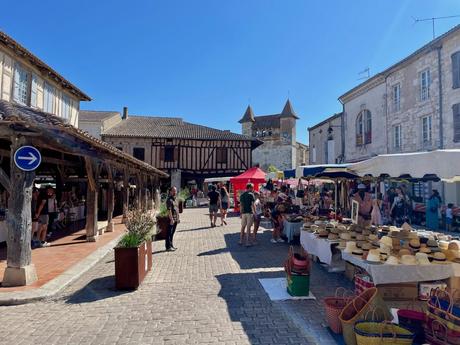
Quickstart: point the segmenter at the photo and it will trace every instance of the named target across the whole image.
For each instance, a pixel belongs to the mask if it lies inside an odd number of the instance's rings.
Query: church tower
[[[254,112],[253,112],[252,108],[249,104],[243,116],[239,121],[239,122],[242,126],[242,134],[251,137],[253,136],[252,129],[252,127],[255,122]]]

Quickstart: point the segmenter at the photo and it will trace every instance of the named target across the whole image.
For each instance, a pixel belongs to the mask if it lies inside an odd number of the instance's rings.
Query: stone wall
[[[264,144],[253,150],[252,156],[253,160],[253,164],[259,164],[262,170],[267,170],[269,165],[273,165],[277,168],[281,170],[285,170],[292,169],[295,165],[295,146],[287,145],[281,145],[276,141],[265,141]]]
[[[321,164],[336,163],[340,161],[340,157],[342,154],[342,129],[341,131],[342,121],[340,116],[327,121],[322,124],[309,129],[309,146],[310,150],[309,155],[309,164]],[[331,125],[333,130],[332,135],[333,143],[328,143],[329,136],[328,135],[328,130]],[[327,146],[332,144],[333,152],[330,152],[331,146]]]

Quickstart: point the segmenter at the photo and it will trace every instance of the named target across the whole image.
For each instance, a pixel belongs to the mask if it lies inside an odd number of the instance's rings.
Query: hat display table
[[[372,278],[375,285],[386,284],[391,284],[411,282],[418,282],[438,280],[443,280],[454,276],[454,264],[441,264],[419,265],[405,265],[401,264],[397,265],[377,264],[372,264],[367,262],[358,256],[352,254],[346,253],[342,251],[342,258],[346,261],[351,263],[366,270]]]
[[[295,235],[299,235],[301,231],[302,225],[303,227],[303,222],[290,222],[284,219],[283,224],[283,233],[287,238],[288,242],[292,241]]]
[[[301,245],[306,252],[313,255],[317,256],[321,262],[331,266],[333,262],[333,247],[337,245],[340,241],[331,241],[327,239],[319,238],[313,233],[305,231],[300,231],[300,241]]]

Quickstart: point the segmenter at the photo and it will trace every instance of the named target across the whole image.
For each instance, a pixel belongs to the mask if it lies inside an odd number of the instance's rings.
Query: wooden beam
[[[113,221],[114,199],[114,188],[113,173],[112,169],[113,168],[108,165],[107,164],[108,180],[107,201],[107,220],[108,224],[106,230],[108,232],[112,232],[113,230]]]
[[[5,189],[10,195],[12,190],[10,178],[4,170],[0,166],[0,183]]]
[[[93,166],[93,163],[89,157],[84,157],[85,161],[86,171],[88,179],[88,185],[89,189],[93,190],[93,192],[96,188],[96,184]]]

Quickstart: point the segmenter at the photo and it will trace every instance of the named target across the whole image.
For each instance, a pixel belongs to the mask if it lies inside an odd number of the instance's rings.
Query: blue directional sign
[[[14,162],[18,168],[24,171],[32,171],[36,169],[40,165],[41,161],[41,155],[39,151],[35,147],[29,146],[23,146],[16,150],[14,157]]]

